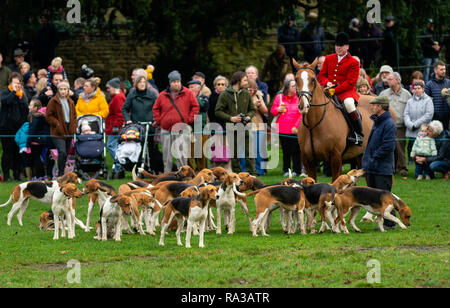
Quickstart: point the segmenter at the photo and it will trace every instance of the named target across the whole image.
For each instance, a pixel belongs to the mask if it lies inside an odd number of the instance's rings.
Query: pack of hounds
[[[26,182],[15,186],[8,201],[0,206],[4,207],[13,202],[7,218],[8,226],[17,210],[17,219],[22,227],[22,217],[31,198],[51,205],[51,210],[42,213],[40,217],[40,230],[54,230],[54,240],[64,237],[67,230],[69,240],[74,238],[76,224],[86,232],[90,232],[92,211],[97,203],[100,211],[100,219],[95,224],[95,239],[103,241],[110,239],[121,241],[122,232],[156,235],[156,228],[160,226],[160,246],[165,246],[165,236],[169,230],[176,231],[177,245],[182,246],[181,233],[186,232],[185,247],[191,249],[190,238],[199,235],[199,247],[204,248],[204,233],[215,230],[218,235],[222,233],[222,221],[229,235],[236,231],[236,202],[240,205],[248,220],[250,232],[256,237],[260,234],[267,237],[273,211],[279,208],[281,225],[285,233],[293,234],[299,231],[304,235],[309,228],[311,234],[315,233],[316,217],[317,211],[321,218],[320,233],[330,230],[336,233],[349,233],[345,218],[350,213],[349,223],[356,232],[361,232],[354,222],[362,207],[368,212],[361,221],[373,221],[373,214],[382,233],[384,218],[393,221],[403,229],[410,225],[411,210],[400,198],[390,192],[366,187],[356,186],[358,179],[364,175],[364,170],[353,170],[341,176],[332,184],[318,183],[308,177],[295,181],[292,176],[279,183],[266,185],[259,179],[246,173],[228,173],[221,167],[203,170],[196,174],[190,166],[182,166],[178,171],[155,176],[141,169],[138,170],[144,179],[137,178],[135,167],[133,171],[133,181],[122,185],[117,190],[106,182],[94,179],[86,182],[82,191],[75,185],[83,183],[76,173],[68,173],[54,181]],[[86,224],[75,217],[76,199],[88,195],[88,210]],[[255,218],[250,215],[247,200],[250,196],[254,196]],[[392,209],[399,213],[399,218],[391,215]],[[211,209],[216,208],[216,221]]]

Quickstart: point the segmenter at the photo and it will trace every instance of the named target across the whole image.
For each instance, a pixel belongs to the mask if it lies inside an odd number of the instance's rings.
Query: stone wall
[[[63,65],[71,82],[76,78],[81,76],[81,65],[86,64],[94,70],[97,76],[101,77],[103,86],[111,77],[119,76],[125,79],[129,79],[133,69],[138,67],[142,67],[149,63],[154,64],[157,68],[158,64],[154,62],[158,54],[159,50],[156,44],[142,44],[128,37],[121,37],[116,39],[90,35],[66,40],[62,40],[56,50],[56,55],[63,58]],[[210,49],[213,54],[213,64],[217,69],[217,75],[220,74],[230,77],[235,71],[242,70],[249,65],[254,65],[262,70],[266,58],[276,47],[277,42],[276,33],[270,33],[264,38],[256,39],[247,43],[247,45],[239,44],[236,39],[213,39],[210,44]],[[208,83],[211,83],[215,76],[207,76]]]
[[[144,66],[153,62],[158,54],[158,47],[154,44],[141,44],[135,40],[125,37],[121,37],[118,39],[108,38],[92,36],[84,36],[61,41],[54,54],[63,58],[63,65],[71,82],[76,78],[81,76],[81,67],[84,63],[94,70],[96,75],[102,78],[102,84],[104,84],[113,77],[119,76],[125,79],[129,79],[133,69]]]

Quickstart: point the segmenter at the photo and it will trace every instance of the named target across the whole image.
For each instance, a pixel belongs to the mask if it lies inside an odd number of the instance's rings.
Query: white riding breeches
[[[346,109],[349,114],[354,112],[355,110],[356,112],[355,100],[352,98],[346,98],[343,102]]]

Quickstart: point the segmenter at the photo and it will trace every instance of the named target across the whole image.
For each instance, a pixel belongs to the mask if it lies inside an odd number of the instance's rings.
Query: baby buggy
[[[147,136],[151,122],[146,122],[138,124],[134,123],[124,126],[119,133],[118,147],[116,153],[115,161],[122,166],[124,170],[130,171],[137,165],[144,169],[150,165],[150,159],[148,151],[147,140],[146,136]],[[146,126],[145,130],[143,126]]]
[[[87,180],[94,179],[100,176],[107,180],[108,174],[106,166],[106,151],[105,147],[106,141],[105,126],[102,117],[95,115],[85,115],[78,117],[77,121],[78,123],[76,133],[74,137],[76,155],[74,172],[80,175],[83,179]]]

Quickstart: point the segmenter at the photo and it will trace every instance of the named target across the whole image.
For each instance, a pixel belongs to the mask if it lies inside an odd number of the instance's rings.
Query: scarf
[[[16,91],[15,95],[20,99],[22,99],[23,95],[23,92],[19,90],[20,91]],[[12,86],[10,85],[9,84],[8,88],[10,92],[13,92]]]
[[[87,103],[97,94],[98,90],[95,91],[89,95],[87,95],[84,91],[81,95],[84,101]]]

